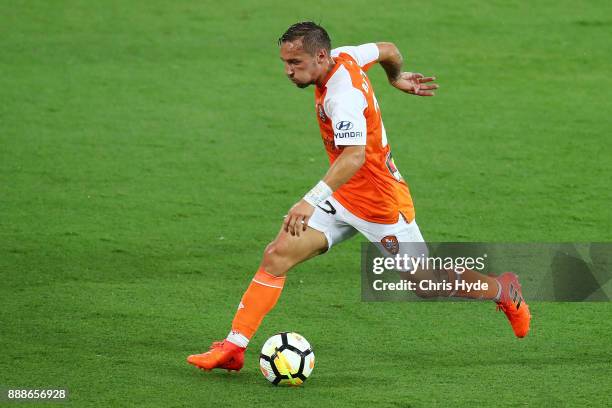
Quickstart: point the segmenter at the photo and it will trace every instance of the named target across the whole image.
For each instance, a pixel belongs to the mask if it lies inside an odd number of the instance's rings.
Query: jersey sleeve
[[[366,70],[374,63],[378,60],[379,56],[379,51],[378,46],[374,43],[369,43],[356,46],[345,46],[333,49],[330,56],[335,57],[342,53],[346,53],[350,55],[359,65],[362,69]]]
[[[367,102],[364,95],[357,89],[351,88],[328,99],[326,99],[324,108],[330,117],[334,133],[334,141],[336,146],[361,145],[366,145],[367,125],[364,110],[367,106]]]

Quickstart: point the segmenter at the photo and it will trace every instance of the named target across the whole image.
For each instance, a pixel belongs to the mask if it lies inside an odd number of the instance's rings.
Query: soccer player
[[[321,180],[289,209],[278,235],[265,249],[260,266],[242,297],[226,339],[213,344],[208,352],[189,356],[188,363],[206,370],[217,368],[239,371],[243,365],[245,349],[265,316],[275,305],[282,291],[288,271],[297,264],[327,251],[333,246],[360,232],[370,241],[392,247],[398,243],[423,243],[423,238],[415,221],[415,213],[409,189],[394,162],[374,90],[365,72],[377,62],[385,71],[391,85],[401,91],[418,96],[433,96],[438,86],[432,83],[435,78],[402,71],[402,56],[394,44],[385,42],[343,47],[332,49],[330,39],[324,28],[312,22],[302,22],[291,25],[279,39],[280,53],[288,79],[300,88],[315,85],[315,113],[331,166]],[[522,295],[516,274],[505,273],[496,278],[468,270],[459,277],[450,270],[444,278],[487,283],[489,289],[478,291],[457,291],[438,295],[466,297],[493,300],[506,315],[517,337],[524,337],[529,330],[530,314]]]

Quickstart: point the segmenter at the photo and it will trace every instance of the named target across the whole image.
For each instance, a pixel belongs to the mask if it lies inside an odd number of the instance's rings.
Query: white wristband
[[[321,202],[325,200],[331,196],[333,192],[331,188],[323,181],[321,180],[304,196],[304,200],[310,204],[315,207]]]

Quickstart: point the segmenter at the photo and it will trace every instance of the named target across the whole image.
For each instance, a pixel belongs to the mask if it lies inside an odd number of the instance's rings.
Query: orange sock
[[[237,332],[249,339],[254,335],[266,314],[272,310],[281,294],[285,281],[285,277],[277,277],[267,272],[261,267],[260,267],[244,294],[232,323],[232,332]]]

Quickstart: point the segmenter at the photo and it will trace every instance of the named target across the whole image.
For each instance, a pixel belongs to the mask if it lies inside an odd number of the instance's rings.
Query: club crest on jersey
[[[397,181],[401,181],[402,180],[402,176],[394,162],[393,158],[390,151],[389,151],[386,158],[386,165],[388,169],[391,174]]]
[[[393,255],[396,255],[399,251],[399,243],[397,237],[393,235],[389,235],[382,238],[381,242],[386,250]]]
[[[327,121],[327,117],[324,111],[322,104],[317,104],[317,108],[318,114],[322,122],[326,122]]]

